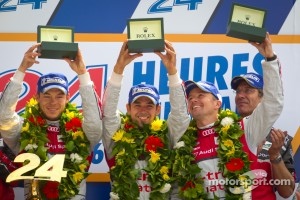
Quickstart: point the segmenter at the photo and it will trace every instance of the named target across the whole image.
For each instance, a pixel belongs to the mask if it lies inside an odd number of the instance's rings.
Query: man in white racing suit
[[[196,123],[197,135],[197,142],[192,153],[195,155],[195,162],[201,170],[199,177],[203,179],[203,187],[208,199],[214,199],[214,197],[221,199],[229,198],[226,193],[229,193],[221,183],[225,180],[224,173],[220,168],[219,163],[221,158],[217,151],[219,147],[219,134],[216,130],[216,124],[220,107],[222,103],[222,98],[218,90],[212,83],[203,81],[196,82],[190,80],[185,82],[187,96],[188,98],[188,108],[192,116]],[[266,137],[269,133],[274,123],[281,114],[283,107],[283,88],[281,78],[281,66],[273,50],[268,32],[265,41],[259,44],[251,42],[267,60],[262,63],[265,84],[263,89],[265,95],[261,102],[250,116],[243,118],[240,122],[240,126],[244,133],[239,140],[242,147],[242,151],[247,153],[248,160],[252,161],[249,168],[253,170],[253,166],[257,160],[257,147]],[[222,166],[226,170],[239,170],[245,163],[236,162],[242,160],[238,157],[235,159],[229,160],[226,166]],[[248,199],[258,199],[256,193],[261,192],[254,189],[249,193],[242,194],[243,198]],[[232,152],[228,152],[227,156],[234,152],[235,143],[225,148],[231,148]],[[181,199],[177,194],[173,194],[172,199]],[[180,187],[177,193],[186,189],[186,187]],[[189,184],[188,187],[193,187],[193,185]],[[226,144],[230,144],[229,139]],[[235,196],[232,193],[230,197]]]
[[[56,154],[64,154],[66,151],[65,145],[61,136],[61,131],[65,129],[64,125],[59,123],[63,113],[68,114],[73,111],[66,111],[66,106],[69,102],[70,97],[67,77],[59,73],[49,73],[41,76],[38,81],[37,86],[37,93],[35,97],[41,117],[41,120],[46,122],[47,129],[45,133],[48,137],[48,141],[45,145],[49,159]],[[36,51],[40,44],[35,44],[26,51],[19,67],[5,88],[0,100],[0,129],[2,137],[8,146],[12,149],[15,154],[18,154],[20,150],[20,134],[23,130],[23,123],[24,119],[15,112],[18,96],[21,93],[23,80],[26,74],[26,70],[35,64],[40,64],[36,59],[41,54]],[[71,68],[78,76],[80,84],[79,89],[82,101],[83,118],[79,125],[82,131],[76,133],[87,140],[87,155],[91,156],[94,145],[98,143],[102,136],[102,116],[100,107],[99,98],[95,92],[93,83],[87,70],[79,49],[75,60],[65,59]],[[86,182],[84,178],[77,186],[78,191],[71,195],[69,199],[76,200],[80,200],[85,199],[86,191]],[[72,158],[79,161],[78,167],[82,158],[79,154]],[[25,184],[25,196],[28,195],[28,184]],[[87,168],[81,170],[87,171],[89,166],[87,163]],[[31,144],[31,147],[36,148],[37,146]],[[28,130],[29,133],[33,130]],[[70,114],[68,117],[72,117]]]
[[[104,95],[103,102],[103,119],[104,125],[103,142],[106,153],[106,157],[108,165],[112,170],[116,165],[115,158],[112,151],[115,143],[112,139],[114,135],[121,127],[121,117],[117,107],[120,96],[120,92],[123,78],[123,72],[126,66],[133,60],[143,55],[139,53],[135,54],[129,54],[127,44],[127,42],[124,42],[122,47],[116,64],[113,72],[107,84]],[[176,53],[171,43],[165,40],[165,48],[166,54],[159,52],[155,52],[161,59],[167,69],[169,81],[171,111],[166,122],[168,127],[168,132],[170,140],[170,145],[173,145],[175,140],[178,140],[179,138],[184,132],[189,124],[190,118],[187,111],[183,82],[178,75],[176,67]],[[146,84],[139,84],[132,87],[129,93],[128,105],[126,105],[127,111],[133,122],[138,123],[141,128],[145,125],[151,124],[159,114],[161,109],[159,93],[154,86]],[[141,176],[137,182],[139,189],[139,200],[146,200],[150,199],[151,185],[148,180],[148,174],[143,171],[148,162],[142,158],[137,160],[136,165],[131,167],[141,170],[142,172]],[[111,199],[124,199],[124,195],[111,192]],[[133,191],[125,191],[125,193],[133,193]],[[132,159],[132,157],[128,156],[126,159]],[[135,188],[130,189],[135,191]],[[128,178],[131,176],[127,174]]]

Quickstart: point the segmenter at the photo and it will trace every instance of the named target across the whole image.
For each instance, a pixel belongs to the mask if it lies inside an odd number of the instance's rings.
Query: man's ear
[[[215,101],[218,102],[216,104],[218,108],[218,110],[221,109],[222,103],[220,100]]]
[[[70,94],[68,93],[66,96],[66,101],[69,102],[70,98]]]
[[[157,105],[156,108],[156,115],[158,116],[160,114],[161,110],[161,105]]]
[[[130,104],[126,104],[127,113],[130,115],[131,111],[131,107]]]
[[[40,96],[40,94],[38,93],[34,95],[33,98],[34,98],[38,101],[36,102],[39,102]]]

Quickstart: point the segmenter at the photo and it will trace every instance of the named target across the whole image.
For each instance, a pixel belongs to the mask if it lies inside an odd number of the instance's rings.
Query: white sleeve
[[[188,113],[185,92],[183,84],[183,82],[180,78],[178,74],[174,74],[176,75],[169,76],[170,100],[171,108],[167,121],[168,128],[169,132],[170,142],[172,148],[179,140],[185,132],[190,122],[190,118]]]
[[[284,98],[283,91],[283,87],[281,77],[281,67],[278,59],[273,61],[263,63],[263,75],[264,81],[263,96],[262,100],[259,104],[255,109],[251,115],[243,119],[245,126],[245,131],[247,143],[251,149],[256,148],[258,144],[262,142],[266,138],[270,131],[273,125],[279,117],[282,111],[283,107]]]

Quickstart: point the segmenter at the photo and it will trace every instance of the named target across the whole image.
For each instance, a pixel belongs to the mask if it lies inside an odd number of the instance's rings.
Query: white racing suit
[[[22,82],[24,78],[25,74],[17,70],[11,80],[7,85],[1,97],[0,102],[0,128],[1,134],[4,140],[8,146],[12,149],[15,154],[18,154],[20,149],[20,145],[19,141],[23,120],[15,111],[17,102],[18,100],[18,96],[21,92],[22,88]],[[83,119],[83,130],[91,144],[90,147],[91,152],[92,152],[94,145],[100,141],[102,134],[102,116],[100,106],[99,99],[94,89],[93,83],[90,78],[89,73],[87,73],[78,76],[80,83],[80,87],[79,89],[82,101]],[[71,200],[79,200],[85,199],[86,189],[86,183],[84,179],[80,185],[80,189],[79,194]],[[47,121],[48,125],[59,127],[59,121]],[[53,149],[57,149],[61,148],[59,141],[55,141],[56,144],[50,144]],[[25,184],[25,196],[26,194],[26,189],[28,189]]]
[[[112,155],[113,143],[112,137],[116,131],[120,128],[121,122],[117,107],[120,94],[122,80],[123,76],[113,73],[110,79],[107,84],[104,95],[103,102],[103,115],[104,113],[103,122],[104,127],[103,138],[103,142],[106,153],[106,157],[108,164],[110,168],[114,165],[114,160]],[[173,75],[169,75],[170,101],[171,107],[171,111],[168,116],[167,123],[170,136],[170,142],[173,148],[174,141],[179,140],[180,136],[184,133],[187,128],[189,124],[190,120],[187,110],[186,98],[182,81],[177,74]],[[140,193],[139,200],[145,200],[149,199],[151,189],[151,185],[147,180],[147,174],[143,171],[138,183],[140,189]],[[143,169],[147,165],[146,161],[138,160],[135,167],[139,169]]]
[[[280,71],[280,64],[278,60],[267,62],[263,62],[263,67],[264,85],[263,92],[264,94],[263,99],[250,116],[243,118],[241,124],[244,131],[244,136],[240,139],[244,146],[243,150],[248,153],[250,160],[257,161],[257,145],[263,141],[269,133],[273,125],[280,115],[283,108],[283,89]],[[217,139],[218,135],[214,130],[213,123],[208,126],[198,129],[198,141],[193,152],[196,158],[197,165],[202,169],[200,176],[203,178],[205,190],[208,194],[208,199],[213,199],[214,194],[221,199],[225,199],[224,185],[218,184],[224,182],[224,178],[221,171],[219,170],[218,165],[219,159],[217,155],[218,140]],[[266,191],[258,189],[253,189],[250,194],[245,194],[243,199],[273,199],[273,197],[268,198],[266,195],[261,195]],[[171,200],[179,199],[177,192],[173,192]],[[250,166],[251,169],[257,169],[257,165]],[[270,178],[272,174],[267,174],[266,179]],[[271,191],[273,194],[269,193],[272,197],[275,193]],[[210,184],[214,182],[216,184]]]

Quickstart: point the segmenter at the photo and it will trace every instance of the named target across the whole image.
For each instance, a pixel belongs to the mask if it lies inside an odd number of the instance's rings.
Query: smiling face
[[[69,100],[69,95],[67,95],[62,91],[59,89],[53,88],[44,93],[39,93],[37,96],[37,100],[39,104],[39,106],[42,112],[46,118],[47,119],[52,121],[57,120],[60,118],[62,112],[64,111],[65,107]]]
[[[245,117],[251,115],[253,111],[261,101],[262,97],[262,93],[260,93],[258,89],[255,88],[250,86],[244,81],[242,81],[238,86],[235,92],[236,92],[235,101],[238,113],[243,117]]]
[[[190,91],[188,98],[188,107],[189,111],[193,118],[197,121],[202,121],[206,124],[201,124],[201,126],[204,125],[202,126],[208,125],[205,123],[212,123],[216,120],[218,111],[221,106],[221,102],[218,100],[210,93],[202,91],[200,88],[195,88]],[[205,120],[206,122],[203,121]]]
[[[134,122],[138,123],[138,124],[141,128],[144,124],[148,124],[152,123],[156,116],[159,115],[161,108],[161,106],[160,105],[156,105],[147,97],[141,96],[143,97],[140,97],[136,100],[130,104],[126,104],[127,112],[131,117]]]

